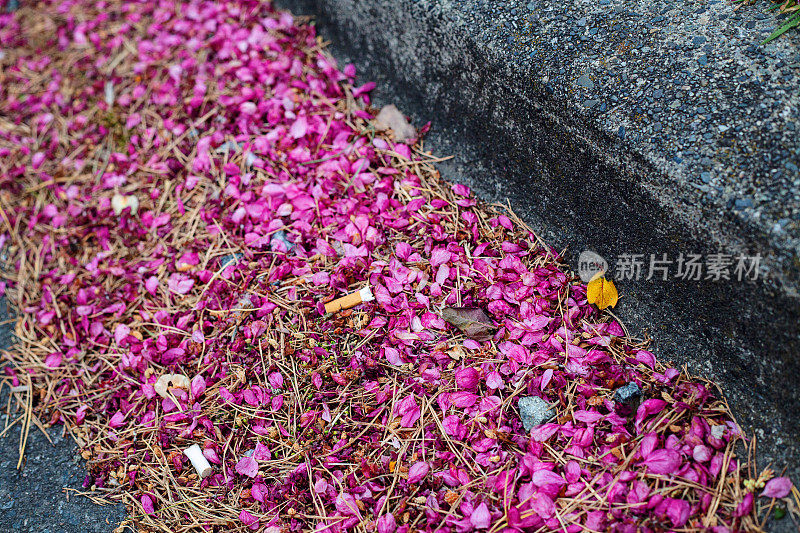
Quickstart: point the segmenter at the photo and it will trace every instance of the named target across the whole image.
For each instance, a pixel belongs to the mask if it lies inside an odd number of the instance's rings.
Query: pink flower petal
[[[376,522],[377,533],[394,533],[397,527],[396,521],[392,513],[387,513],[378,518]]]
[[[479,374],[477,370],[473,368],[460,368],[455,373],[455,377],[456,383],[460,388],[468,390],[474,390],[477,386],[479,382]]]
[[[549,470],[543,469],[533,473],[530,480],[537,486],[542,486],[550,484],[561,485],[566,484],[566,481],[558,474]]]
[[[194,285],[195,281],[184,274],[177,273],[173,273],[168,280],[168,287],[171,292],[182,295],[188,293]]]
[[[154,513],[155,510],[152,498],[146,494],[141,495],[141,502],[144,512],[149,515]]]
[[[429,463],[424,462],[417,462],[409,468],[408,477],[408,483],[418,483],[427,476],[430,469]]]
[[[45,364],[48,368],[53,369],[57,368],[62,364],[63,354],[56,352],[57,353],[52,353],[48,355],[45,359]]]
[[[682,462],[680,454],[674,450],[660,449],[652,452],[642,463],[647,466],[651,473],[664,475],[676,473]]]
[[[761,497],[778,498],[783,498],[789,495],[792,489],[793,485],[792,481],[787,477],[777,477],[768,481],[765,485],[764,489],[760,495]]]
[[[435,268],[445,263],[448,263],[451,259],[451,253],[441,248],[436,248],[432,253],[430,261],[431,266]]]
[[[243,509],[239,515],[239,520],[243,523],[248,526],[252,526],[256,525],[259,521],[257,517],[256,517],[246,510]]]
[[[193,398],[197,398],[201,396],[205,392],[206,388],[206,381],[202,375],[198,374],[191,380],[190,389],[191,394]]]
[[[470,521],[473,526],[478,529],[484,529],[488,528],[491,524],[491,516],[488,509],[487,505],[485,503],[481,503],[479,506],[474,509],[470,517]]]
[[[258,464],[256,460],[252,457],[248,456],[243,456],[237,463],[235,467],[236,472],[240,474],[251,478],[255,477],[258,473]]]

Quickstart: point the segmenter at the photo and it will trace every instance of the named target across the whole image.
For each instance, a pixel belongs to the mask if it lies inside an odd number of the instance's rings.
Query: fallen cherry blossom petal
[[[773,498],[783,498],[789,495],[792,489],[793,485],[792,481],[787,477],[776,477],[766,482],[763,491],[759,496]]]

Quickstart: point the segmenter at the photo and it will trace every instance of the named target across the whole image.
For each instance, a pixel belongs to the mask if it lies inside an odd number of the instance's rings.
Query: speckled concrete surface
[[[19,432],[14,430],[8,437],[0,439],[0,531],[6,532],[67,533],[110,533],[116,529],[125,516],[122,506],[102,506],[65,489],[70,488],[82,491],[81,484],[85,475],[85,466],[69,438],[62,438],[57,430],[50,431],[52,445],[39,430],[33,429],[30,434],[27,446],[25,464],[21,470],[16,470]],[[6,423],[2,415],[0,419],[0,425]]]
[[[719,382],[742,427],[759,438],[759,464],[787,465],[796,479],[800,474],[800,398],[795,377],[800,374],[800,191],[797,78],[800,73],[800,32],[765,46],[759,44],[781,20],[763,12],[766,3],[738,8],[722,0],[696,1],[580,0],[566,4],[543,0],[278,0],[278,5],[313,17],[338,60],[355,62],[364,81],[377,80],[376,104],[394,103],[418,124],[434,122],[425,145],[439,155],[455,156],[439,166],[446,178],[471,185],[483,200],[509,202],[517,213],[554,247],[565,249],[574,267],[579,252],[592,249],[612,261],[623,253],[666,254],[674,260],[681,253],[761,254],[765,271],[757,282],[617,280],[622,298],[615,311],[635,334],[652,336],[656,355]]]
[[[731,212],[770,236],[775,245],[797,254],[800,249],[800,144],[795,126],[800,113],[800,97],[794,89],[800,70],[799,35],[791,34],[763,47],[759,43],[773,31],[779,19],[761,12],[765,4],[737,9],[733,3],[720,0],[697,2],[633,2],[617,0],[561,4],[544,1],[522,2],[459,2],[458,10],[466,12],[465,24],[483,28],[477,39],[535,71],[534,79],[578,107],[575,112],[592,120],[601,130],[637,150],[685,190],[683,194],[717,213]],[[441,1],[444,10],[454,8]]]

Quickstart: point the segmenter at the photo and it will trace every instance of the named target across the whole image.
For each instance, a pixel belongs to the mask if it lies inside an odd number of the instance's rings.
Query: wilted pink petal
[[[296,139],[305,136],[308,129],[308,124],[307,120],[305,116],[299,116],[292,125],[289,132],[292,137]]]
[[[281,389],[284,383],[284,379],[281,373],[277,372],[274,372],[268,375],[268,380],[271,386],[275,389]]]
[[[397,527],[395,517],[390,513],[386,513],[377,519],[376,523],[377,533],[394,533]]]
[[[561,485],[566,484],[566,481],[558,474],[549,470],[543,469],[533,473],[530,480],[537,486],[542,486],[550,484]]]
[[[435,268],[451,260],[451,253],[446,250],[441,248],[436,248],[432,253],[430,261],[431,266]]]
[[[458,195],[460,196],[469,197],[471,193],[471,192],[470,188],[464,185],[458,184],[454,184],[452,187],[453,192]]]
[[[141,497],[141,502],[144,512],[149,515],[154,513],[154,506],[152,498],[147,494],[143,494]]]
[[[268,447],[261,442],[257,442],[252,455],[253,459],[257,461],[269,461],[272,457],[271,453]]]
[[[45,154],[42,152],[36,152],[32,157],[32,166],[34,169],[38,169],[44,161],[45,159]]]
[[[150,295],[155,295],[159,285],[158,277],[152,276],[146,280],[145,284],[145,288]]]
[[[416,422],[421,416],[421,412],[414,396],[410,395],[399,402],[397,406],[397,413],[402,417],[401,424],[404,427],[413,427]]]
[[[198,374],[192,378],[190,389],[191,394],[193,398],[197,398],[201,396],[205,392],[206,388],[206,383],[205,379],[202,375]]]
[[[653,451],[657,447],[659,440],[657,434],[653,433],[649,433],[642,438],[640,450],[641,452],[642,458],[646,459]]]
[[[532,439],[537,442],[545,442],[555,434],[559,430],[560,426],[558,424],[546,423],[535,427],[531,429],[530,434]]]
[[[400,366],[404,364],[403,360],[400,357],[400,353],[397,349],[389,347],[385,347],[384,351],[387,361],[391,364],[396,366]]]
[[[115,328],[114,334],[116,343],[121,346],[122,341],[130,334],[131,330],[127,325],[119,323]]]
[[[470,521],[473,526],[478,529],[484,529],[488,528],[491,524],[491,516],[487,506],[484,502],[479,505],[474,509],[470,517]]]
[[[681,527],[687,522],[690,512],[690,507],[689,503],[683,500],[675,499],[670,499],[666,508],[666,514],[671,521],[674,527]]]
[[[240,474],[251,478],[255,477],[258,473],[258,464],[256,460],[252,457],[248,456],[243,456],[237,463],[235,467],[236,472]]]
[[[543,492],[534,494],[530,502],[532,512],[533,511],[539,516],[546,519],[552,517],[555,513],[556,508],[553,499]]]
[[[712,452],[707,446],[703,445],[698,445],[693,448],[692,456],[694,460],[701,463],[708,461],[712,457]]]
[[[540,390],[544,391],[547,386],[552,378],[554,372],[553,369],[547,369],[542,375],[540,387]]]
[[[681,464],[681,457],[679,453],[673,450],[661,449],[652,452],[642,463],[647,466],[649,471],[652,473],[665,475],[675,473]]]
[[[256,500],[263,503],[267,494],[267,487],[262,483],[254,483],[251,488],[251,496]]]
[[[121,412],[117,411],[110,419],[108,423],[110,427],[115,428],[121,427],[124,423],[125,419],[125,415]]]
[[[578,410],[573,413],[573,419],[590,424],[595,423],[603,418],[603,414],[594,411]]]
[[[646,365],[654,370],[656,361],[654,356],[651,352],[644,350],[640,350],[636,352],[636,358],[635,356],[636,361],[640,362]]]
[[[77,409],[76,414],[76,424],[80,425],[84,420],[89,408],[87,405],[82,405]]]
[[[314,485],[314,491],[318,494],[324,493],[328,488],[329,486],[328,482],[324,478],[320,478]]]
[[[455,392],[450,394],[450,400],[454,406],[461,408],[471,407],[477,402],[478,396],[472,393],[466,392]]]
[[[783,498],[789,495],[792,489],[793,485],[792,481],[787,477],[777,477],[768,481],[765,485],[764,489],[760,495],[761,497],[778,498]]]
[[[63,354],[56,352],[57,353],[52,353],[48,355],[45,359],[45,364],[49,369],[54,369],[60,366],[63,358]]]
[[[417,462],[410,467],[408,474],[408,483],[417,483],[426,477],[430,469],[429,464],[425,462]]]
[[[248,526],[253,526],[259,522],[258,518],[256,517],[246,510],[243,509],[239,515],[239,520],[243,523]]]
[[[505,383],[498,371],[494,371],[489,373],[486,377],[486,386],[491,389],[504,389]]]
[[[335,504],[338,511],[343,514],[355,516],[361,519],[361,514],[354,497],[350,494],[346,492],[342,492],[337,496]]]
[[[635,423],[637,428],[640,426],[644,419],[653,414],[658,413],[663,410],[666,405],[666,401],[659,399],[648,399],[639,406],[635,419]]]
[[[472,390],[476,388],[479,382],[479,375],[477,370],[473,368],[460,368],[455,373],[456,384],[461,388],[469,390]]]
[[[753,493],[747,493],[737,507],[733,515],[737,517],[742,517],[747,515],[751,513],[753,508],[754,498]]]
[[[179,294],[185,294],[189,292],[194,285],[195,281],[184,274],[178,273],[173,273],[168,280],[168,287],[170,291]]]

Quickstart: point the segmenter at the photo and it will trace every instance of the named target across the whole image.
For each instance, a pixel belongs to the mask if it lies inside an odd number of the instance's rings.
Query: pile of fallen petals
[[[755,531],[764,526],[760,518],[794,490],[790,481],[741,458],[742,435],[713,385],[662,365],[614,319],[586,303],[586,289],[542,242],[510,212],[476,203],[468,187],[443,183],[419,139],[399,143],[391,130],[376,128],[369,84],[355,86],[353,66],[338,70],[313,30],[261,0],[122,1],[50,0],[0,15],[0,208],[8,300],[17,314],[17,345],[6,353],[5,381],[20,407],[21,452],[30,431],[60,422],[79,444],[90,469],[83,487],[97,501],[125,501],[137,531],[474,531]],[[526,433],[519,413],[520,398],[542,398],[554,413]],[[324,303],[368,286],[375,299],[343,311],[325,313]],[[639,403],[619,402],[614,393],[634,382],[641,392]],[[196,444],[211,468],[196,470],[185,450]],[[450,324],[462,312],[485,316],[462,330]]]

